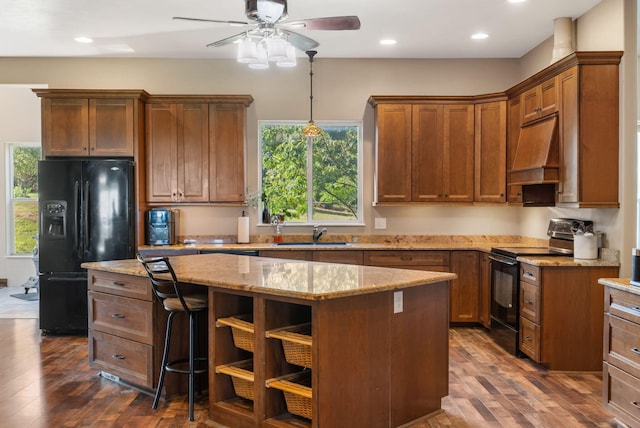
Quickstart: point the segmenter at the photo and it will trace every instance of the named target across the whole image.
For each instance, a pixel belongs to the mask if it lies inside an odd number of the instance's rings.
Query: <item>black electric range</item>
[[[491,253],[511,258],[515,258],[519,256],[571,256],[573,251],[552,247],[492,247]]]

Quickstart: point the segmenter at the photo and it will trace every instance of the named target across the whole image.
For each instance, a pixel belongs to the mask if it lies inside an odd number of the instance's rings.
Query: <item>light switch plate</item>
[[[394,293],[394,314],[403,312],[403,291],[397,291],[395,292]]]
[[[386,229],[387,227],[387,219],[385,218],[375,218],[375,229]]]

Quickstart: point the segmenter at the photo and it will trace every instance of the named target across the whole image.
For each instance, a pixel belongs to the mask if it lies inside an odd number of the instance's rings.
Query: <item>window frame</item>
[[[307,220],[303,222],[289,222],[285,221],[282,225],[286,227],[305,226],[313,226],[318,225],[347,227],[360,226],[365,226],[364,219],[364,208],[363,193],[364,195],[363,160],[363,122],[360,120],[327,120],[323,121],[314,121],[320,128],[332,126],[344,126],[357,127],[358,132],[357,153],[357,196],[358,200],[357,209],[357,219],[347,221],[341,220],[337,221],[327,220],[314,220],[310,218],[313,214],[313,204],[311,186],[307,187]],[[263,151],[262,130],[263,126],[276,125],[305,126],[308,122],[303,120],[258,120],[258,135],[258,195],[261,195],[263,186],[262,179]],[[312,164],[311,160],[312,152],[309,145],[309,138],[307,144],[307,183],[312,183]],[[259,215],[257,226],[273,226],[270,224],[262,222],[262,216]],[[263,207],[261,199],[258,204],[258,212],[262,213]]]
[[[5,180],[6,184],[5,193],[6,215],[5,236],[6,253],[8,257],[19,258],[29,258],[33,257],[33,252],[23,253],[15,253],[15,226],[13,213],[14,211],[14,204],[17,202],[34,202],[36,205],[36,212],[40,211],[38,205],[40,199],[24,198],[14,198],[13,188],[14,178],[14,150],[18,147],[38,147],[41,151],[39,160],[42,158],[42,148],[40,143],[36,142],[12,142],[6,144],[5,159]]]

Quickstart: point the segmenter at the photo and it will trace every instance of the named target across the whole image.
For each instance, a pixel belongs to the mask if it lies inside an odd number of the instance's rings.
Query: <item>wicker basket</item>
[[[286,361],[292,364],[307,368],[312,368],[312,347],[311,324],[308,323],[271,330],[266,332],[266,337],[281,340],[285,356]]]
[[[291,374],[267,380],[266,386],[272,388],[277,389],[282,391],[284,396],[288,412],[308,419],[312,419],[312,403],[311,370],[304,370],[306,371]]]
[[[254,391],[253,384],[254,386],[253,359],[248,359],[229,364],[216,366],[215,372],[230,375],[236,395],[245,399],[253,401],[254,397]]]
[[[218,318],[216,321],[216,327],[227,326],[231,327],[234,344],[236,347],[250,352],[254,352],[254,329],[253,324],[249,321],[251,318],[251,314],[245,314],[224,318]]]

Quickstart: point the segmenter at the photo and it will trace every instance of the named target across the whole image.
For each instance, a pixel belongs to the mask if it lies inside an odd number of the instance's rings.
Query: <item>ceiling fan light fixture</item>
[[[250,37],[246,37],[241,39],[238,46],[237,61],[240,63],[251,63],[257,61],[257,47],[255,41]]]
[[[281,60],[277,61],[277,66],[282,67],[295,67],[297,63],[296,55],[295,52],[295,48],[292,44],[288,44],[286,50],[287,55],[286,58]]]
[[[256,60],[248,64],[249,68],[254,69],[265,69],[269,68],[268,56],[267,55],[267,50],[263,43],[258,43],[256,49]]]
[[[277,61],[283,60],[287,59],[287,50],[288,42],[284,39],[278,35],[274,35],[274,36],[266,39],[266,44],[268,56],[268,60],[272,62]]]

